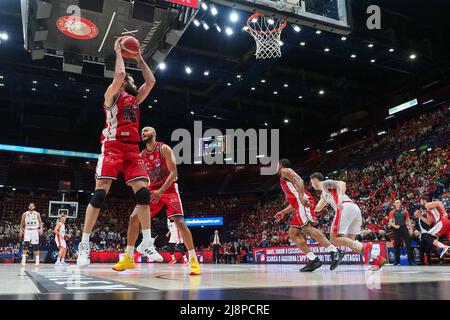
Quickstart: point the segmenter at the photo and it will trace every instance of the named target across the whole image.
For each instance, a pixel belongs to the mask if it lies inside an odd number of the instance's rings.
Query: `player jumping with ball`
[[[101,141],[102,146],[96,169],[96,182],[94,194],[87,208],[82,238],[79,247],[77,263],[80,268],[89,265],[90,244],[89,240],[90,236],[113,180],[117,180],[118,173],[123,172],[126,184],[132,188],[137,202],[135,213],[142,227],[143,239],[142,246],[152,259],[158,261],[163,260],[154,247],[154,241],[151,237],[150,221],[149,216],[150,192],[147,187],[149,182],[147,171],[139,152],[139,123],[140,113],[139,104],[144,101],[154,86],[156,81],[150,69],[139,52],[135,58],[142,72],[145,82],[138,90],[133,78],[125,72],[125,66],[121,51],[122,37],[116,40],[114,47],[116,54],[115,74],[113,81],[104,94],[104,110],[106,118],[106,125],[102,133]]]

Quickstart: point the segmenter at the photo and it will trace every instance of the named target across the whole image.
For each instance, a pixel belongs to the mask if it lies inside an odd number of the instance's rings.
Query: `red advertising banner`
[[[255,263],[262,264],[307,264],[307,259],[304,253],[296,247],[292,246],[293,247],[282,247],[260,248],[254,248],[252,251]],[[362,256],[359,254],[346,247],[338,247],[346,253],[342,261],[342,264],[363,264]],[[313,244],[308,246],[312,252],[317,255],[322,262],[326,264],[330,264],[330,256],[326,249],[317,244]],[[379,242],[373,242],[373,252],[381,255],[387,259],[387,255],[386,242],[381,241]]]
[[[190,7],[197,9],[198,7],[198,0],[166,0],[169,2],[178,4]]]

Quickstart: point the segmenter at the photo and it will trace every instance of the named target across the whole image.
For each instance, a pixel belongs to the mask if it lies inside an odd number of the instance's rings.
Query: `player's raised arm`
[[[445,208],[444,204],[440,201],[432,201],[434,202],[429,202],[425,204],[425,208],[428,210],[431,210],[436,208],[440,210],[440,211],[444,213],[444,216],[448,216],[448,215]]]
[[[108,109],[112,105],[114,98],[118,93],[123,84],[126,77],[125,64],[121,52],[121,48],[120,43],[123,37],[119,37],[116,41],[114,47],[116,54],[115,73],[113,81],[106,91],[104,96],[105,100],[105,105]]]
[[[146,99],[148,95],[154,86],[156,82],[156,80],[152,72],[145,61],[143,59],[140,53],[137,55],[136,60],[142,72],[145,82],[139,89],[136,98],[138,104],[139,104]]]

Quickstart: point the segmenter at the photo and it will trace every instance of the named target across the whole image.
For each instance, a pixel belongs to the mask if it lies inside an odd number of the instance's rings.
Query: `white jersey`
[[[179,231],[174,221],[172,221],[169,219],[167,219],[167,224],[170,234],[169,244],[170,243],[183,243],[183,240]]]
[[[26,212],[25,213],[25,229],[30,230],[36,230],[40,228],[39,221],[39,213],[35,211],[28,211]]]
[[[65,224],[64,224],[61,222],[57,223],[60,225],[59,232],[62,238],[64,238],[65,234]]]
[[[352,200],[345,194],[341,196],[338,195],[337,190],[335,186],[336,182],[332,180],[324,180],[323,185],[322,196],[336,211],[337,207],[338,200],[341,200],[341,202],[352,202]]]

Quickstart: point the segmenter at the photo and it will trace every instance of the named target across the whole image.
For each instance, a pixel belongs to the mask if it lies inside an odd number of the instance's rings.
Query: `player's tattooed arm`
[[[339,195],[344,195],[346,191],[346,183],[342,181],[336,180],[325,180],[323,183],[324,188],[329,189],[336,189]]]
[[[115,73],[113,81],[106,91],[104,97],[105,101],[105,105],[108,109],[112,105],[114,98],[118,93],[124,82],[126,77],[126,73],[124,61],[121,52],[120,43],[123,37],[119,37],[116,41],[114,46],[114,50],[116,51]]]
[[[142,57],[140,53],[139,54],[136,59],[137,62],[142,72],[145,82],[139,89],[136,97],[138,105],[139,104],[146,99],[148,95],[154,86],[156,82],[156,80],[151,70],[148,66],[147,64]]]

